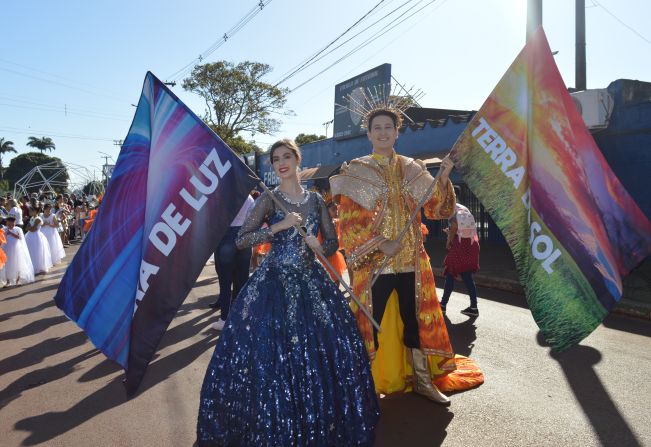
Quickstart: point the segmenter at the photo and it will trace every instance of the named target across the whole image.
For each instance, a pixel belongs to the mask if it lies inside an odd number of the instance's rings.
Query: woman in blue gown
[[[303,190],[296,176],[301,152],[292,140],[281,140],[272,146],[270,156],[275,171],[281,180],[280,186],[270,193],[264,193],[257,200],[237,238],[238,248],[271,241],[272,247],[268,255],[240,292],[232,308],[207,370],[201,392],[197,431],[199,445],[258,446],[372,446],[379,412],[367,354],[347,302],[324,268],[316,259],[314,250],[328,257],[338,248],[336,233],[323,199],[316,193]],[[310,236],[303,240],[294,225],[303,225]],[[286,216],[269,195],[274,194],[289,212]],[[315,236],[320,230],[325,243],[320,244]],[[265,221],[270,225],[266,228],[260,228]]]

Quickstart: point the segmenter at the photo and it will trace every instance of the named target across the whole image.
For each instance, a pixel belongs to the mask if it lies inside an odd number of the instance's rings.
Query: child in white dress
[[[7,226],[3,228],[7,241],[6,245],[3,248],[7,256],[7,261],[3,269],[1,277],[6,280],[7,286],[30,283],[34,281],[34,271],[22,229],[16,226],[16,218],[15,214],[9,214],[6,220]]]
[[[25,236],[25,240],[29,251],[35,274],[48,273],[49,269],[53,266],[48,240],[41,231],[42,221],[40,217],[33,217],[30,221],[28,233]]]
[[[52,261],[54,265],[59,264],[65,256],[64,247],[58,232],[59,223],[56,217],[52,212],[52,208],[51,204],[46,204],[43,209],[43,213],[39,216],[43,223],[41,230],[46,237],[49,244]]]

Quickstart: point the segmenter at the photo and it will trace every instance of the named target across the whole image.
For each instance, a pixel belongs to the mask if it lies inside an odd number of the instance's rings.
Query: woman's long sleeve
[[[268,242],[273,239],[273,234],[270,227],[265,228],[261,228],[263,224],[270,216],[273,211],[273,202],[267,191],[256,200],[237,236],[236,241],[236,245],[238,249],[242,249]]]
[[[318,195],[318,204],[320,215],[320,223],[321,233],[324,241],[322,244],[322,248],[325,256],[329,257],[337,251],[339,244],[337,234],[334,225],[324,201],[322,197]]]

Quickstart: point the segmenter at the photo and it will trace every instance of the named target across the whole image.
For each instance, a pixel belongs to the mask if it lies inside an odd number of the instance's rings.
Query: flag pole
[[[314,252],[322,263],[326,265],[335,276],[358,306],[376,329],[379,333],[381,331],[380,326],[367,309],[356,296],[351,288],[338,273],[327,259],[326,257],[317,252],[313,249]],[[288,216],[289,212],[285,206],[265,184],[261,179],[258,184],[266,191],[277,206]],[[295,227],[303,239],[308,236],[304,228],[299,225],[295,225]]]

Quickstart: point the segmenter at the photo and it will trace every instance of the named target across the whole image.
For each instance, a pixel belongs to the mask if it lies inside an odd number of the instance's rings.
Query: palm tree
[[[55,145],[52,139],[47,137],[38,138],[30,136],[28,139],[27,146],[33,147],[39,149],[43,154],[47,150],[53,151],[55,149]]]
[[[4,179],[4,169],[2,166],[2,156],[6,153],[12,152],[15,153],[17,152],[15,148],[13,146],[14,143],[11,141],[3,139],[5,138],[0,138],[0,179]]]

